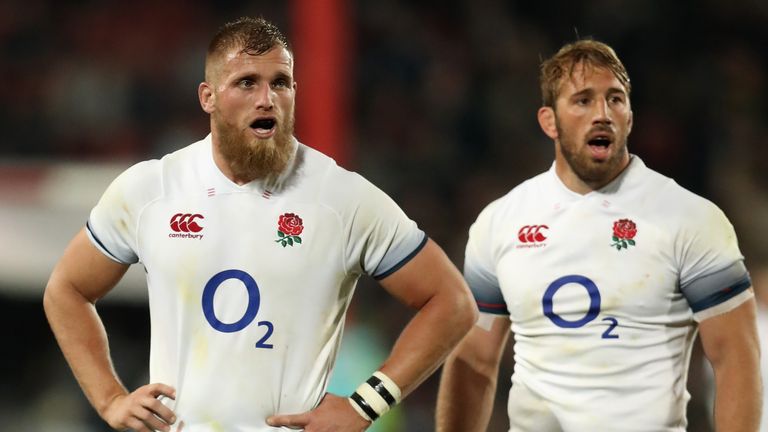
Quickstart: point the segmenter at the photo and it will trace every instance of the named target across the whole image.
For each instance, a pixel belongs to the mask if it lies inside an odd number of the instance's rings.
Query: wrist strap
[[[374,421],[379,417],[389,411],[391,407],[398,403],[401,399],[402,394],[400,388],[386,375],[380,371],[376,371],[366,382],[362,383],[348,399],[353,408],[364,418],[369,421]]]

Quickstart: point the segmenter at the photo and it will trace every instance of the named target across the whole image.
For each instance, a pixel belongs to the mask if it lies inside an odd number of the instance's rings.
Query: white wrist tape
[[[350,398],[347,399],[350,404],[357,413],[366,420],[369,421],[373,422],[374,420],[375,419],[371,419],[369,415],[365,412],[357,402],[350,397]]]
[[[389,411],[391,407],[398,403],[401,399],[402,394],[400,389],[390,378],[380,371],[376,371],[368,380],[360,385],[354,393],[350,396],[349,401],[355,410],[366,420],[373,421],[384,414]]]
[[[384,387],[394,399],[394,404],[389,405],[391,406],[398,403],[402,400],[402,396],[401,389],[397,385],[397,384],[381,371],[377,371],[373,373],[373,377],[377,377],[381,383]]]

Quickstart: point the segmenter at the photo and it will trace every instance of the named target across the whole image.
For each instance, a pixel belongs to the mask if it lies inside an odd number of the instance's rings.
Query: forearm
[[[44,298],[44,308],[54,334],[73,373],[88,399],[101,416],[113,398],[128,393],[116,376],[109,355],[107,336],[101,320],[97,314],[93,303],[64,283],[52,280],[46,290]]]
[[[441,432],[485,432],[492,414],[497,384],[498,367],[485,369],[475,366],[462,357],[455,354],[450,356],[446,362],[442,372],[436,414],[436,431]]]
[[[467,296],[444,293],[433,297],[422,307],[405,328],[397,340],[388,358],[380,369],[401,387],[403,398],[407,395],[435,371],[472,326],[476,318],[475,306]]]
[[[720,432],[753,432],[758,431],[761,416],[762,398],[762,391],[760,367],[760,347],[756,324],[756,307],[754,298],[749,298],[733,310],[704,320],[699,325],[699,333],[706,357],[711,363],[715,377],[715,402],[714,415],[716,430]]]
[[[757,355],[746,355],[740,358],[732,360],[730,365],[725,364],[716,366],[715,371],[716,388],[714,414],[716,432],[755,432],[759,430],[760,424],[762,401],[762,388]]]

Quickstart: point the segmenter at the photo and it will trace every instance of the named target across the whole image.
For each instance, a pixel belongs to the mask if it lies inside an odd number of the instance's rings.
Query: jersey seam
[[[322,202],[318,202],[317,205],[326,209],[332,213],[335,217],[339,226],[339,230],[341,234],[345,234],[343,228],[344,226],[343,219],[338,211],[332,207]],[[342,244],[340,257],[338,257],[341,263],[341,267],[343,270],[345,278],[349,274],[344,257],[347,255],[347,250],[348,242],[345,240]]]
[[[165,165],[164,161],[160,160],[160,192],[158,196],[145,203],[137,213],[135,233],[134,233],[136,241],[136,251],[138,262],[143,262],[142,255],[142,247],[140,244],[140,238],[139,233],[143,214],[148,207],[158,201],[159,201],[165,197]]]

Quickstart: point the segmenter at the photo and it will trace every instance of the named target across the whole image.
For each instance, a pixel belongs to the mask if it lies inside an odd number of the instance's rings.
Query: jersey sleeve
[[[738,246],[736,235],[733,227],[719,208],[707,201],[704,210],[694,213],[697,217],[691,219],[682,231],[680,250],[682,251],[680,287],[694,314],[694,319],[699,322],[711,317],[730,311],[752,297],[751,281]]]
[[[498,315],[509,315],[507,305],[503,297],[496,272],[495,255],[493,251],[493,226],[492,226],[494,210],[498,204],[498,200],[484,209],[470,228],[468,241],[465,252],[464,277],[472,292],[480,311]]]
[[[94,246],[111,259],[117,262],[125,264],[132,264],[139,261],[139,255],[137,241],[137,234],[138,222],[142,211],[146,204],[159,194],[158,183],[152,183],[158,177],[159,161],[145,161],[131,167],[118,176],[106,190],[97,204],[91,211],[86,227],[87,234]]]
[[[358,175],[353,174],[359,185],[352,200],[354,206],[348,217],[346,260],[352,268],[357,268],[378,280],[385,278],[395,272],[408,262],[423,248],[427,241],[426,235],[402,210],[389,196],[372,184]]]

